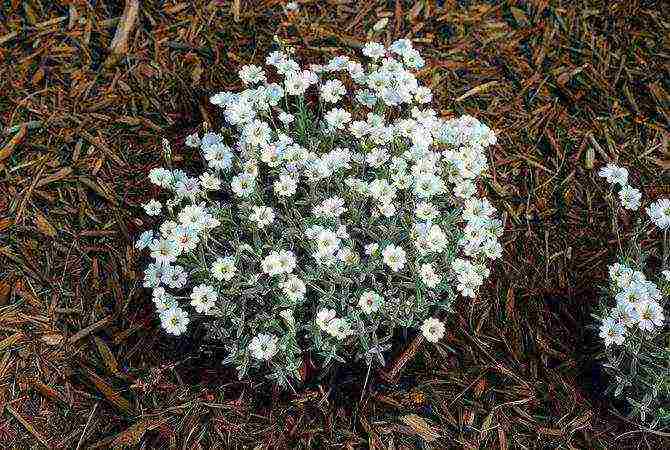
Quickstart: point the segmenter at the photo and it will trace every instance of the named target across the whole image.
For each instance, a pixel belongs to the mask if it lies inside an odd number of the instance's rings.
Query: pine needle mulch
[[[607,219],[602,187],[593,170],[611,159],[627,165],[646,198],[668,195],[670,87],[670,5],[662,0],[522,1],[300,1],[300,11],[286,15],[279,0],[152,2],[5,0],[0,7],[0,441],[2,448],[370,448],[623,448],[668,446],[668,430],[648,432],[622,418],[602,392],[608,381],[593,359],[598,347],[590,316],[615,245]],[[149,169],[161,164],[160,137],[171,139],[176,161],[190,162],[193,156],[183,145],[183,137],[202,121],[219,121],[206,98],[216,91],[240,88],[235,73],[241,63],[262,62],[276,35],[299,47],[299,57],[318,61],[343,52],[353,55],[369,39],[384,41],[410,36],[429,62],[420,77],[432,86],[444,116],[470,113],[499,131],[499,145],[491,151],[492,177],[486,189],[505,218],[504,257],[481,299],[460,304],[445,341],[433,347],[403,336],[387,371],[373,374],[365,392],[361,392],[365,375],[355,367],[341,369],[296,395],[275,392],[262,382],[238,382],[233,371],[219,367],[220,354],[200,347],[196,339],[170,340],[160,333],[147,292],[141,288],[141,258],[132,245],[136,234],[150,225],[139,205],[155,192],[145,178]]]

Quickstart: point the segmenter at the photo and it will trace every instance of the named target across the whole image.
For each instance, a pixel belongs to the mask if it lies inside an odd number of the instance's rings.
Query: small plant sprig
[[[184,144],[200,150],[208,169],[197,178],[176,169],[154,168],[149,180],[174,194],[165,204],[153,199],[144,206],[148,215],[167,215],[158,232],[145,231],[136,244],[140,250],[148,247],[154,260],[145,271],[144,285],[150,289],[164,330],[176,336],[185,332],[192,321],[214,316],[218,336],[230,353],[223,363],[235,365],[240,377],[263,366],[283,389],[298,380],[302,354],[307,350],[320,357],[323,368],[336,361],[345,364],[353,355],[369,364],[383,364],[395,327],[418,327],[429,342],[437,342],[445,332],[444,323],[435,316],[449,311],[456,296],[473,297],[490,273],[486,262],[500,257],[502,225],[492,204],[478,193],[477,183],[487,169],[486,148],[496,143],[494,132],[471,116],[443,120],[429,106],[433,94],[413,74],[425,64],[408,39],[397,40],[388,48],[375,42],[364,45],[365,65],[341,55],[324,64],[301,68],[288,51],[274,51],[265,59],[270,71],[255,65],[243,65],[238,75],[247,88],[240,92],[220,92],[209,99],[222,109],[226,122],[218,132],[208,131],[188,136]]]
[[[670,291],[670,272],[668,264],[670,217],[670,200],[662,199],[651,203],[646,209],[646,218],[640,220],[627,246],[623,246],[617,219],[621,208],[634,211],[639,209],[642,197],[640,191],[628,185],[628,170],[609,163],[598,172],[600,176],[606,178],[610,185],[609,198],[612,214],[612,225],[619,243],[618,262],[609,266],[610,282],[596,318],[600,321],[600,335],[606,348],[603,356],[605,369],[613,376],[615,383],[610,387],[616,397],[624,396],[631,407],[631,415],[652,428],[670,423],[670,331],[665,325],[665,308]],[[660,245],[644,250],[640,244],[641,236],[654,236],[660,231]],[[660,264],[650,264],[650,257],[658,252]],[[649,280],[645,273],[656,273]],[[618,187],[618,202],[613,194]],[[613,298],[616,305],[610,305]]]

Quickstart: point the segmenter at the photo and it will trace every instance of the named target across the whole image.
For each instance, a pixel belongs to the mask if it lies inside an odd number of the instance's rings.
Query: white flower
[[[249,217],[251,221],[255,222],[258,228],[261,229],[273,222],[275,218],[275,214],[272,208],[264,206],[255,206],[252,208],[252,212]]]
[[[279,266],[282,272],[288,274],[292,272],[297,265],[295,255],[290,251],[285,250],[278,253],[278,260]]]
[[[433,98],[433,95],[431,91],[428,87],[421,86],[416,89],[414,95],[415,101],[420,104],[426,104],[431,102]]]
[[[627,169],[618,166],[610,163],[599,170],[598,175],[607,179],[610,184],[617,184],[621,186],[626,186],[628,178],[628,173]]]
[[[201,230],[204,226],[204,221],[206,212],[205,209],[205,205],[206,204],[202,203],[198,205],[188,205],[183,208],[179,213],[177,217],[180,223],[180,224],[191,227],[195,230]]]
[[[329,126],[337,130],[340,130],[344,128],[345,124],[351,121],[351,114],[345,110],[340,108],[333,108],[325,115],[325,119]]]
[[[655,327],[662,327],[664,320],[664,316],[662,307],[654,301],[650,301],[644,303],[638,310],[640,315],[638,325],[641,330],[650,332],[654,330]]]
[[[274,51],[270,53],[266,59],[266,63],[267,65],[276,66],[287,60],[287,57],[285,53],[278,51]]]
[[[267,81],[266,80],[266,76],[262,68],[258,66],[254,65],[245,65],[240,69],[239,74],[240,78],[244,83],[248,85]]]
[[[301,300],[305,297],[306,289],[305,283],[301,279],[294,275],[290,275],[285,281],[281,283],[281,287],[288,298],[294,301]]]
[[[230,256],[220,257],[216,259],[211,268],[212,275],[216,280],[221,281],[230,281],[234,277],[236,270],[234,258]]]
[[[358,304],[365,314],[370,314],[373,312],[377,312],[379,309],[382,301],[382,297],[378,294],[372,291],[365,291],[360,297]]]
[[[202,188],[207,191],[208,190],[212,191],[215,190],[219,190],[221,187],[221,180],[216,176],[207,172],[205,172],[199,177]]]
[[[257,119],[255,119],[245,125],[242,131],[242,137],[244,142],[255,147],[260,147],[269,143],[272,135],[272,129],[268,123]]]
[[[135,247],[140,250],[144,250],[143,249],[148,247],[151,242],[152,242],[154,235],[152,230],[148,230],[143,232],[138,239],[135,244]]]
[[[334,255],[339,248],[340,243],[340,239],[334,231],[323,229],[319,231],[315,239],[316,239],[317,251],[319,255],[323,256],[330,255]]]
[[[198,178],[193,178],[187,177],[186,179],[180,180],[175,183],[175,190],[178,196],[183,197],[188,197],[194,199],[200,192],[200,183]]]
[[[178,265],[173,266],[169,265],[165,267],[165,270],[161,278],[162,282],[172,288],[181,289],[186,285],[187,279],[187,274],[182,266]]]
[[[344,206],[344,200],[339,197],[332,197],[325,200],[320,204],[314,207],[312,212],[317,216],[328,218],[337,218],[348,210]]]
[[[152,263],[147,266],[144,272],[144,281],[143,286],[149,288],[158,287],[161,282],[162,276],[165,270],[166,265],[159,263],[156,264]]]
[[[282,251],[280,252],[272,252],[262,260],[261,265],[263,272],[271,276],[279,275],[283,273],[290,273],[296,268],[296,261],[295,257],[291,251]]]
[[[322,309],[317,312],[316,323],[322,331],[328,331],[328,325],[336,316],[336,311],[332,309]]]
[[[600,337],[604,339],[605,346],[608,347],[612,344],[620,345],[624,343],[625,337],[625,329],[623,325],[619,322],[613,319],[608,317],[603,322],[600,328]]]
[[[296,178],[292,176],[287,174],[281,174],[278,180],[274,181],[273,187],[275,194],[281,197],[289,197],[295,194],[297,189],[297,183]]]
[[[210,103],[217,106],[222,107],[226,107],[227,105],[235,100],[238,94],[230,92],[220,92],[210,97]]]
[[[397,272],[403,268],[405,264],[406,260],[406,253],[401,247],[390,244],[383,249],[382,254],[384,263],[390,267],[393,271]]]
[[[278,337],[272,334],[261,333],[254,337],[250,342],[248,347],[252,357],[261,360],[270,360],[278,351],[277,345],[278,341]]]
[[[473,197],[476,193],[476,188],[474,183],[470,180],[462,180],[456,184],[453,191],[456,196],[463,199],[467,199]]]
[[[239,174],[241,175],[234,176],[231,182],[231,189],[237,196],[244,197],[248,196],[252,193],[255,188],[255,183],[254,178],[251,174],[245,173]]]
[[[279,314],[286,322],[290,329],[293,329],[295,326],[295,318],[291,309],[284,309],[286,310],[282,310]]]
[[[178,306],[177,302],[172,296],[167,293],[163,287],[157,287],[153,289],[152,295],[152,299],[157,310],[159,314],[171,308]]]
[[[623,208],[631,210],[636,210],[640,207],[641,194],[639,190],[632,187],[628,185],[624,185],[620,190],[618,194]]]
[[[659,228],[663,230],[670,228],[670,199],[660,199],[650,205],[646,210],[648,215],[651,219],[654,224]]]
[[[620,303],[613,308],[610,313],[613,318],[620,323],[625,326],[631,326],[638,323],[640,316],[639,312],[633,305]]]
[[[409,51],[413,49],[411,41],[408,39],[400,39],[392,43],[390,47],[389,46],[390,51],[397,54],[402,55]]]
[[[379,245],[376,243],[370,243],[372,244],[367,244],[364,248],[365,254],[369,256],[375,255],[377,254],[379,249]]]
[[[152,169],[149,173],[149,178],[152,183],[164,188],[170,187],[173,181],[173,177],[172,172],[164,168],[161,167]]]
[[[385,55],[386,51],[385,47],[381,44],[374,42],[367,42],[364,46],[362,51],[364,55],[375,60],[379,59]]]
[[[631,285],[618,293],[615,297],[617,303],[625,305],[629,304],[637,308],[643,304],[647,297],[645,290],[641,286],[637,284],[631,284]]]
[[[389,218],[395,216],[396,212],[396,208],[394,204],[390,202],[382,202],[377,205],[377,209],[381,215],[382,214],[385,217]]]
[[[160,315],[161,324],[167,333],[175,335],[180,335],[184,333],[190,320],[187,313],[179,307],[175,306],[162,312]]]
[[[282,272],[281,266],[279,261],[279,257],[278,253],[274,252],[264,258],[261,264],[261,269],[262,267],[263,272],[271,276],[280,275]]]
[[[294,117],[293,115],[283,111],[278,114],[278,120],[284,124],[285,125],[287,125],[294,121]]]
[[[188,253],[196,248],[199,241],[197,231],[193,227],[186,225],[178,225],[172,230],[171,238],[176,243],[179,253]]]
[[[151,251],[151,257],[155,259],[157,263],[166,265],[175,261],[180,252],[177,243],[171,239],[155,239],[149,244],[149,248]]]
[[[420,271],[420,275],[423,282],[430,288],[435,288],[439,284],[441,280],[440,276],[436,274],[431,264],[430,263],[426,263],[421,266]]]
[[[156,216],[161,213],[162,205],[159,201],[153,199],[143,205],[143,207],[148,215],[152,216]]]
[[[193,148],[199,147],[201,143],[200,139],[200,138],[197,133],[197,132],[187,136],[185,139],[185,145],[186,145]]]
[[[443,323],[437,318],[432,317],[426,319],[421,326],[421,330],[424,337],[430,342],[435,343],[442,339],[444,335],[445,331],[445,327]]]
[[[190,295],[191,300],[190,304],[195,308],[196,312],[201,313],[208,314],[211,309],[215,304],[218,297],[214,287],[204,284],[202,284],[194,287],[192,292]]]
[[[428,202],[419,202],[416,206],[414,214],[418,219],[427,220],[433,220],[439,216],[439,210],[435,206]]]
[[[413,49],[411,50],[407,50],[403,55],[403,61],[406,66],[412,69],[419,69],[425,65],[425,61],[420,55],[418,51]]]
[[[321,86],[321,90],[320,95],[322,100],[327,103],[336,103],[346,94],[346,90],[344,86],[340,80],[328,80]]]
[[[379,168],[387,162],[390,156],[386,149],[382,147],[376,148],[370,151],[366,154],[366,161],[371,167],[375,168]]]
[[[664,270],[661,272],[664,277],[666,281],[670,282],[670,270]]]
[[[309,86],[308,81],[303,78],[299,73],[295,72],[288,72],[284,81],[285,90],[288,95],[298,96],[302,96],[305,92]]]
[[[349,323],[346,319],[342,318],[334,318],[328,323],[327,332],[332,336],[338,339],[338,340],[342,340],[354,333]]]
[[[204,156],[209,165],[212,169],[221,171],[230,169],[232,165],[233,155],[229,147],[223,144],[217,144],[207,147],[204,151]]]

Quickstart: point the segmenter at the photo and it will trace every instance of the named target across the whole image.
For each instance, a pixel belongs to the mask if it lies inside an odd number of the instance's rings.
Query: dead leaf
[[[47,344],[47,345],[56,346],[62,343],[64,339],[64,336],[59,333],[53,332],[51,333],[47,333],[41,336],[40,340]]]
[[[134,447],[138,445],[145,432],[165,421],[164,419],[160,420],[143,420],[133,425],[116,436],[111,443],[110,448],[119,448]]]
[[[35,213],[35,223],[38,230],[43,234],[47,236],[52,238],[56,237],[57,233],[55,228],[51,225],[44,215],[43,215],[37,211]]]
[[[415,414],[411,414],[400,417],[400,420],[410,427],[423,439],[428,442],[431,442],[442,436],[437,433],[434,430],[425,419]]]
[[[110,403],[125,414],[129,414],[131,407],[130,402],[118,392],[114,391],[111,385],[104,379],[91,370],[85,367],[81,367],[88,379],[93,383],[98,392],[102,394],[108,401]]]
[[[120,378],[127,379],[127,377],[119,368],[118,363],[112,352],[105,342],[101,339],[95,335],[94,340],[99,352],[105,363],[110,372]]]
[[[117,27],[116,32],[110,46],[111,53],[119,55],[128,53],[128,43],[129,37],[135,25],[139,10],[139,0],[126,0],[124,10]]]
[[[8,158],[13,152],[17,144],[21,142],[26,135],[27,129],[25,123],[14,136],[10,140],[0,151],[0,162]]]

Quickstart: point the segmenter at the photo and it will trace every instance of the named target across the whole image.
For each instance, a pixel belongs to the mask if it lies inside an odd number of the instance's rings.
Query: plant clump
[[[180,169],[156,168],[149,173],[150,181],[172,194],[167,201],[152,200],[145,205],[146,213],[165,219],[156,231],[142,233],[136,247],[149,250],[153,260],[145,270],[144,286],[153,289],[153,299],[164,331],[178,336],[200,319],[214,320],[215,333],[230,353],[223,363],[235,365],[240,377],[263,366],[282,388],[297,381],[304,351],[318,356],[323,367],[355,358],[382,365],[396,327],[419,328],[430,342],[438,342],[446,328],[437,316],[449,311],[458,295],[472,298],[490,274],[487,262],[500,257],[503,225],[490,201],[478,194],[487,166],[486,148],[496,143],[495,133],[472,116],[443,119],[431,108],[432,94],[414,75],[426,63],[408,39],[400,39],[387,48],[376,42],[363,46],[364,63],[339,55],[324,65],[300,66],[287,50],[269,53],[265,68],[253,64],[242,66],[238,74],[246,89],[240,92],[219,92],[209,100],[222,109],[226,121],[219,130],[191,134],[184,143],[200,152],[207,168],[199,176],[190,176]]]

